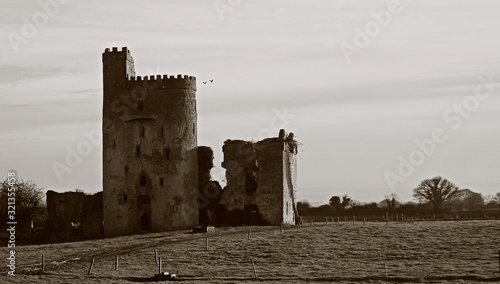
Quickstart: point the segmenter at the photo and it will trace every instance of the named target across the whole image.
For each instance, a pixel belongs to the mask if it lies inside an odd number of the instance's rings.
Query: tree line
[[[500,191],[494,195],[485,196],[467,189],[459,189],[456,185],[440,176],[424,180],[413,190],[413,196],[416,202],[409,202],[403,203],[395,193],[385,196],[380,202],[361,203],[351,199],[347,194],[340,196],[332,196],[327,204],[315,207],[306,201],[297,202],[297,211],[300,216],[322,216],[375,215],[379,216],[388,214],[403,214],[419,216],[462,212],[461,213],[473,212],[480,216],[496,210],[496,216],[500,217]],[[21,179],[16,181],[16,221],[26,229],[46,226],[47,218],[47,211],[44,190],[31,181],[25,181]],[[4,180],[1,184],[0,195],[0,224],[7,224],[8,181]],[[81,191],[79,188],[74,191]]]
[[[464,217],[468,213],[483,216],[492,211],[500,211],[500,191],[494,195],[484,196],[469,189],[461,189],[453,183],[444,178],[439,176],[421,181],[418,186],[413,189],[413,197],[416,202],[409,202],[403,203],[395,193],[385,196],[380,202],[361,203],[351,199],[347,194],[340,196],[332,196],[329,200],[327,204],[315,207],[306,201],[301,201],[297,203],[298,212],[300,216],[329,216],[366,215],[403,214],[420,216],[429,215],[444,215],[454,213],[461,213]]]

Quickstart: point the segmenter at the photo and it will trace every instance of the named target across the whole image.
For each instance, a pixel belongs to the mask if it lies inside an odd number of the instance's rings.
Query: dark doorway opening
[[[151,230],[150,217],[148,214],[144,213],[143,213],[140,218],[140,221],[141,231],[149,231]]]

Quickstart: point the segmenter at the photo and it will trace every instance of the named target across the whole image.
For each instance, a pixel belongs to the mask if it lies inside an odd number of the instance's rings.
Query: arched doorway
[[[149,214],[143,213],[140,218],[140,225],[141,231],[150,231],[151,229],[151,222]]]
[[[137,206],[139,222],[139,226],[140,231],[151,231],[152,229],[151,222],[152,218],[151,211],[151,200],[150,196],[145,195],[141,195],[137,197]]]

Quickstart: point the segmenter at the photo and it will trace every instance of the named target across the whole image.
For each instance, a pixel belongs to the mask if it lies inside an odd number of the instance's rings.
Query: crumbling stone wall
[[[136,233],[143,231],[161,231],[190,228],[198,224],[198,193],[197,146],[196,78],[192,77],[159,75],[146,77],[135,76],[134,61],[128,49],[124,47],[121,51],[116,48],[106,50],[102,55],[103,67],[103,180],[104,202],[104,229],[106,237]]]
[[[213,151],[210,147],[202,146],[198,146],[198,170],[199,192],[199,223],[203,225],[211,225],[215,224],[215,213],[218,202],[219,203],[223,193],[222,189],[218,181],[212,180],[210,171],[213,167]]]
[[[70,192],[58,193],[50,190],[46,192],[47,202],[48,224],[50,238],[54,241],[66,241],[84,238],[99,238],[103,236],[102,226],[103,218],[103,206],[102,191],[93,195],[88,195],[82,192]]]
[[[282,223],[289,224],[295,224],[296,211],[295,207],[296,181],[296,163],[297,145],[292,133],[288,135],[282,130],[279,137],[265,139],[256,143],[237,140],[227,140],[223,146],[224,160],[222,165],[226,170],[227,185],[222,196],[220,214],[217,215],[218,220],[223,219],[222,223],[253,223],[278,225]],[[225,215],[237,220],[226,220]]]

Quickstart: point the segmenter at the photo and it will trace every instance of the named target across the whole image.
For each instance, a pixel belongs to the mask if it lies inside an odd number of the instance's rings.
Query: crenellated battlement
[[[121,85],[127,89],[132,90],[139,87],[139,88],[149,90],[176,89],[188,89],[196,91],[196,78],[193,76],[184,75],[170,76],[166,74],[162,75],[136,76],[135,77],[134,62],[129,49],[126,47],[122,47],[120,51],[116,46],[111,49],[107,47],[102,55],[102,59],[107,71],[106,66],[116,66],[115,69],[110,69],[109,74],[121,74],[113,78],[114,82],[120,82]],[[120,65],[121,63],[119,62],[127,63],[124,65]]]
[[[190,89],[196,91],[196,77],[193,76],[183,75],[180,74],[176,76],[164,74],[164,75],[137,76],[131,77],[127,82],[127,88],[132,89],[137,87],[141,87],[147,90],[175,89]]]
[[[133,59],[130,53],[130,50],[126,47],[122,47],[121,51],[120,49],[119,51],[117,47],[113,47],[110,51],[110,48],[106,48],[103,54],[102,55],[103,62],[109,60],[123,59],[125,58],[129,61],[133,62]]]

